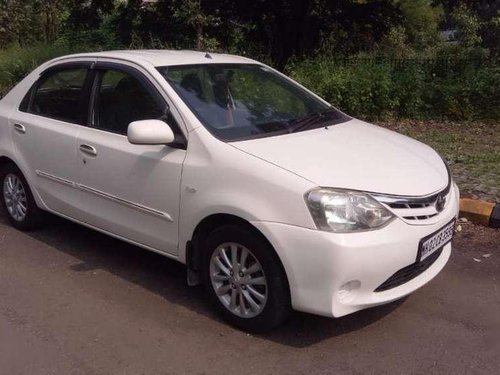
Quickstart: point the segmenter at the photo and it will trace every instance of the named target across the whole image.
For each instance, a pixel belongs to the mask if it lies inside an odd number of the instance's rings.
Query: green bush
[[[367,119],[407,118],[416,119],[485,120],[500,121],[500,67],[497,61],[480,59],[455,59],[451,58],[431,60],[408,59],[394,60],[372,58],[344,59],[332,58],[325,55],[307,59],[291,61],[286,68],[286,73],[339,108],[352,115]],[[8,49],[0,50],[0,98],[28,73],[45,61],[66,54],[104,48],[102,43],[100,47],[84,45],[68,37],[53,44],[37,44],[30,47],[12,47]],[[103,44],[112,46],[114,41],[110,40]]]
[[[300,61],[294,61],[287,66],[287,73],[334,105],[352,115],[367,119],[407,118],[420,119],[485,120],[500,120],[500,108],[498,101],[500,97],[500,67],[497,62],[485,60],[462,60],[458,59],[430,60],[407,59],[397,60],[363,58],[359,59],[340,59],[320,56]]]

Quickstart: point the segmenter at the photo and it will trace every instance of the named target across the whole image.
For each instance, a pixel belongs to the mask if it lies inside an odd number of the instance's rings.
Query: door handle
[[[97,152],[96,148],[90,145],[86,144],[81,144],[79,147],[80,151],[85,154],[91,156],[97,156]]]
[[[24,134],[26,133],[26,127],[23,125],[17,123],[16,122],[13,126],[15,130],[19,133]]]

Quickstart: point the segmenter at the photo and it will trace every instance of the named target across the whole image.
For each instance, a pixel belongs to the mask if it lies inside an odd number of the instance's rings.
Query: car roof
[[[201,64],[212,63],[256,63],[256,61],[240,56],[208,52],[204,52],[187,50],[118,50],[114,51],[109,51],[89,53],[84,53],[66,56],[57,60],[62,60],[74,58],[90,57],[111,58],[136,62],[147,62],[157,67],[162,66]]]

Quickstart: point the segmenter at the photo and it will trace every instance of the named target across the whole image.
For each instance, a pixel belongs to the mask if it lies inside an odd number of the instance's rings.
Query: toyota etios
[[[282,323],[292,309],[333,317],[338,317],[398,299],[425,285],[442,270],[450,256],[459,192],[443,159],[428,146],[404,136],[349,117],[297,83],[264,64],[243,57],[187,51],[119,51],[74,55],[55,59],[37,68],[0,101],[0,162],[3,205],[12,225],[24,231],[38,226],[45,210],[187,264],[188,283],[204,283],[213,306],[231,323],[246,330],[265,331]]]

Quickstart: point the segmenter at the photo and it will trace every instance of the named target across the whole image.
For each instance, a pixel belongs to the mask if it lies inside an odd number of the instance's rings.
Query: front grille
[[[395,196],[372,193],[372,195],[375,199],[389,207],[394,214],[410,223],[414,223],[418,221],[422,221],[430,219],[438,215],[444,209],[451,199],[450,183],[446,188],[439,192],[426,197],[413,197]]]
[[[445,165],[447,170],[448,180],[447,186],[443,190],[428,196],[407,196],[389,195],[377,193],[371,194],[375,199],[389,207],[394,214],[411,224],[416,224],[420,221],[424,221],[420,224],[426,224],[426,220],[431,219],[439,214],[444,209],[451,199],[452,189],[452,182],[451,173],[447,162],[443,159]]]
[[[394,274],[378,287],[375,290],[375,292],[380,292],[388,290],[394,288],[403,284],[413,279],[421,274],[425,271],[438,259],[441,254],[443,249],[440,249],[422,261],[421,262],[417,262],[401,269]]]
[[[388,202],[387,205],[392,208],[396,212],[406,220],[425,220],[433,217],[439,214],[435,206],[435,202],[426,202],[418,203],[420,202],[412,203],[411,201],[407,203],[394,203]]]

